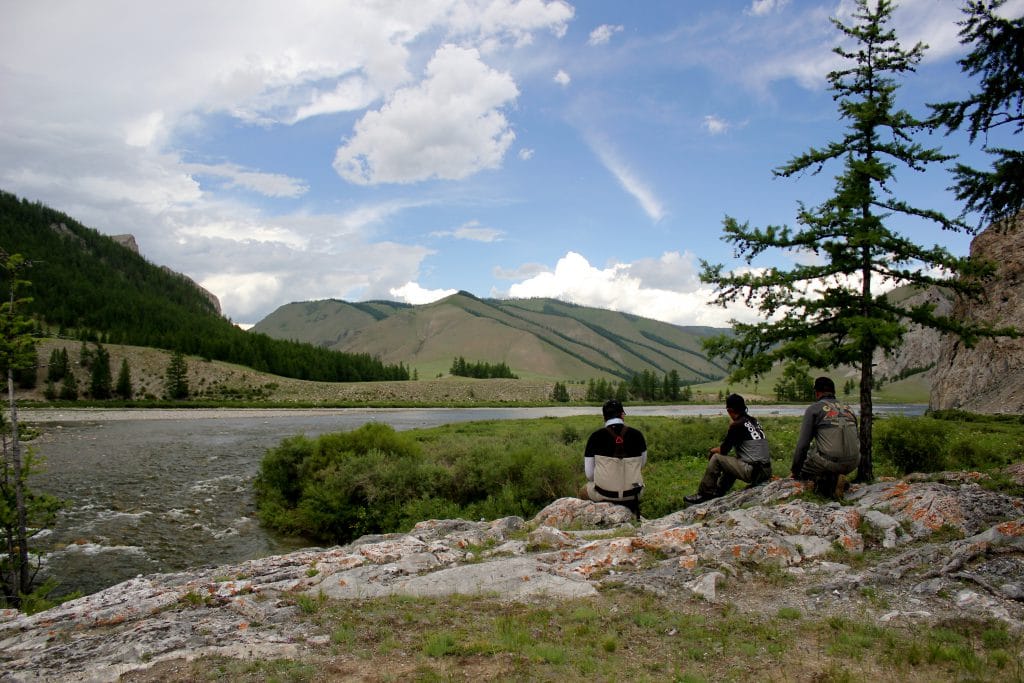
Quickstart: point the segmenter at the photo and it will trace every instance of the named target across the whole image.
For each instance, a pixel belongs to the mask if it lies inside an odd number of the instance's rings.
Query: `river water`
[[[41,436],[29,443],[45,461],[44,470],[31,479],[32,489],[53,494],[69,503],[52,528],[37,537],[33,547],[45,551],[46,572],[61,580],[61,590],[91,593],[137,575],[235,563],[293,550],[309,545],[304,539],[279,535],[257,524],[252,485],[265,451],[297,433],[312,437],[325,433],[351,430],[373,420],[403,430],[467,421],[594,415],[595,407],[557,407],[541,408],[253,410],[48,410],[21,410],[21,421],[38,426]],[[724,414],[720,406],[626,406],[628,415],[692,416]],[[752,407],[754,415],[800,415],[806,406]],[[925,406],[876,406],[878,412],[921,414]]]

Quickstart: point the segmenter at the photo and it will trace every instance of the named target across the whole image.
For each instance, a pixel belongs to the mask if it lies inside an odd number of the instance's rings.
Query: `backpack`
[[[833,401],[824,401],[825,408],[823,423],[831,425],[838,430],[838,438],[833,441],[830,440],[830,445],[834,452],[822,452],[823,455],[834,461],[841,462],[858,462],[860,455],[860,449],[859,432],[856,417],[849,405],[843,404]]]

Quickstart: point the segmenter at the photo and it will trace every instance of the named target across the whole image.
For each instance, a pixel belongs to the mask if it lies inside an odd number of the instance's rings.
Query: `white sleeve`
[[[584,457],[584,468],[587,481],[594,481],[595,461],[595,457]]]

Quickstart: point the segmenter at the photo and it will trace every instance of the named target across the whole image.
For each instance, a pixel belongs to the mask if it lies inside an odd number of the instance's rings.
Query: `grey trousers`
[[[698,487],[698,494],[707,497],[718,497],[726,494],[737,479],[749,483],[753,482],[755,476],[759,473],[757,468],[735,456],[716,454],[711,455],[703,477]]]

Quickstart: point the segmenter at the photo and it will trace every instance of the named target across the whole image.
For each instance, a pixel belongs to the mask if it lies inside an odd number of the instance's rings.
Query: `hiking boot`
[[[816,493],[824,498],[831,499],[835,499],[834,495],[838,485],[836,475],[830,474],[826,474],[819,477],[814,480],[814,489]]]
[[[699,493],[690,495],[684,497],[684,502],[688,505],[694,505],[709,501],[714,499],[714,496],[705,496]]]
[[[847,481],[844,475],[839,475],[837,478],[833,496],[835,500],[843,500],[847,486]]]

